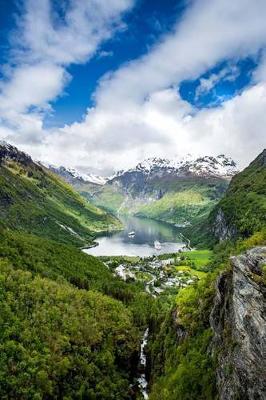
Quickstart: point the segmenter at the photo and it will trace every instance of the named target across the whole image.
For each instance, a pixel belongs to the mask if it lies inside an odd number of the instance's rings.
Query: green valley
[[[57,169],[52,166],[51,170],[60,175],[85,197],[96,205],[116,215],[134,215],[154,219],[176,225],[184,226],[197,224],[207,216],[224,194],[231,178],[237,171],[235,163],[223,155],[215,157],[205,157],[190,161],[177,162],[157,158],[145,160],[134,168],[127,171],[121,171],[101,185],[90,182],[74,176],[72,171],[68,171],[62,167]]]

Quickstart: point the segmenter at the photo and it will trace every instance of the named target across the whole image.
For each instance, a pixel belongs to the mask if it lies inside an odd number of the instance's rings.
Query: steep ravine
[[[214,307],[212,311],[210,321],[214,332],[213,347],[213,354],[217,356],[217,367],[216,372],[219,400],[261,400],[266,399],[266,298],[265,276],[263,278],[263,268],[266,264],[266,247],[256,247],[239,256],[231,258],[231,271],[222,273],[217,282],[217,289]]]

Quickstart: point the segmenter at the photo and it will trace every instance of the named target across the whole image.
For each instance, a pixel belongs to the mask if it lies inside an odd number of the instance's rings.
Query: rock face
[[[211,314],[211,325],[214,332],[213,351],[217,356],[217,383],[220,400],[261,400],[266,399],[266,288],[263,276],[263,268],[266,264],[266,247],[257,247],[237,257],[232,257],[231,262],[232,268],[231,272],[224,272],[217,281],[217,292],[214,307]]]
[[[215,217],[215,219],[213,225],[213,233],[216,239],[220,241],[229,240],[233,238],[237,235],[237,231],[236,227],[232,226],[230,226],[226,220],[223,210],[219,208]]]

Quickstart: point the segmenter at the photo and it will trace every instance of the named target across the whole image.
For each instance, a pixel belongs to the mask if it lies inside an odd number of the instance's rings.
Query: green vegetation
[[[178,265],[180,266],[176,266],[176,271],[182,271],[182,272],[191,274],[193,277],[193,275],[198,276],[196,277],[200,279],[205,276],[206,273],[202,271],[199,271],[194,268],[184,265]]]
[[[224,239],[223,235],[226,234],[227,239],[236,240],[239,238],[246,238],[253,234],[262,230],[266,225],[266,150],[264,150],[247,168],[232,178],[229,186],[224,196],[207,216],[196,221],[192,227],[188,227],[184,230],[184,234],[190,238],[192,245],[203,248],[209,247],[213,247],[220,239]]]
[[[220,243],[213,248],[213,253],[205,250],[183,254],[183,258],[177,268],[183,270],[193,267],[200,271],[209,271],[192,285],[179,291],[176,297],[175,304],[171,306],[159,303],[154,309],[153,335],[149,347],[151,361],[151,400],[212,400],[217,398],[215,379],[215,367],[216,359],[212,355],[210,348],[212,336],[209,321],[215,290],[215,282],[220,271],[230,270],[229,256],[243,252],[252,247],[266,244],[265,195],[266,184],[265,150],[245,171],[234,177],[226,194],[209,218],[209,226],[212,226],[217,210],[221,209],[230,228],[236,228],[237,233],[234,241],[228,240]],[[200,224],[194,230],[194,237],[197,243],[213,242],[210,238],[210,227],[207,237],[203,229],[204,225]],[[262,276],[253,274],[253,280],[260,284],[265,284],[265,267],[262,267]],[[166,308],[170,309],[167,313]]]
[[[151,298],[136,285],[130,285],[116,278],[100,260],[81,252],[78,247],[92,242],[96,232],[120,227],[119,220],[90,204],[58,178],[31,161],[29,157],[11,148],[12,157],[2,157],[0,168],[0,299],[1,310],[0,323],[0,397],[16,399],[47,399],[54,398],[71,399],[86,398],[94,400],[106,399],[131,399],[130,385],[135,379],[140,337],[147,324]]]
[[[124,197],[125,197],[119,190],[115,188],[115,189],[110,185],[106,185],[100,189],[92,196],[92,200],[97,207],[100,207],[113,213],[117,213],[124,201]],[[84,191],[80,193],[84,195]]]
[[[213,251],[204,249],[205,250],[195,250],[188,252],[182,252],[182,258],[186,259],[190,261],[190,265],[195,269],[200,270],[206,270],[211,261],[212,255],[213,255]]]
[[[224,179],[211,177],[206,178],[202,177],[198,177],[184,178],[180,177],[176,178],[164,176],[163,179],[156,177],[145,182],[145,195],[137,185],[125,190],[117,184],[108,184],[101,187],[85,183],[75,183],[74,186],[81,194],[98,206],[112,213],[122,215],[133,214],[155,219],[174,224],[179,224],[188,221],[194,225],[207,218],[209,213],[225,192],[228,185],[228,181]],[[147,198],[153,199],[147,206]]]
[[[13,160],[5,160],[0,166],[0,217],[3,224],[12,229],[21,230],[65,243],[70,243],[81,246],[91,243],[96,232],[105,231],[111,229],[117,229],[122,227],[117,219],[92,205],[78,194],[68,185],[51,173],[31,161],[23,164]]]
[[[19,270],[14,270],[7,262],[1,262],[0,277],[1,307],[0,326],[0,347],[1,351],[0,368],[0,398],[25,399],[59,398],[70,399],[78,398],[99,399],[129,399],[129,382],[134,354],[138,348],[138,336],[130,312],[119,302],[97,292],[78,290],[66,283],[59,283]]]
[[[212,335],[209,322],[215,291],[215,286],[217,277],[221,271],[230,270],[229,256],[238,254],[259,245],[266,245],[266,230],[261,230],[245,240],[240,239],[235,243],[228,241],[215,246],[213,253],[208,251],[197,251],[186,254],[183,261],[194,260],[201,275],[199,280],[193,284],[179,291],[174,301],[165,303],[160,299],[154,304],[151,315],[152,321],[152,337],[149,344],[149,353],[151,365],[151,400],[192,400],[196,399],[209,400],[216,399],[215,370],[216,360],[210,350]],[[262,283],[265,276],[264,267],[262,276],[252,276],[256,282]],[[209,272],[205,273],[201,271],[207,261]],[[181,265],[176,268],[183,270],[190,268],[186,265]]]
[[[66,280],[80,288],[89,288],[102,290],[104,283],[111,280],[112,276],[104,265],[94,257],[85,254],[74,247],[62,244],[35,236],[29,234],[2,229],[0,237],[0,250],[1,258],[9,260],[15,268],[23,269],[40,274],[45,277],[56,280],[64,278]]]
[[[264,150],[246,169],[234,177],[231,182],[225,196],[219,203],[211,215],[211,222],[212,224],[219,209],[220,211],[221,209],[225,217],[226,222],[231,230],[236,230],[235,236],[245,238],[263,229],[266,225],[266,150]]]
[[[215,397],[215,375],[214,362],[208,349],[212,335],[209,326],[209,317],[214,291],[214,277],[207,275],[202,279],[192,286],[183,289],[178,293],[175,306],[166,316],[155,333],[150,348],[152,367],[152,380],[153,384],[150,396],[151,400],[167,400],[196,399],[213,400]]]
[[[139,288],[135,285],[129,285],[116,278],[101,261],[94,257],[86,254],[72,246],[62,244],[32,235],[2,229],[0,232],[0,249],[1,259],[10,262],[14,268],[30,271],[34,274],[39,274],[44,277],[61,282],[67,281],[78,288],[90,290],[98,290],[105,294],[122,301],[132,310],[136,324],[142,328],[146,323],[147,309],[150,300],[146,294],[140,292]]]
[[[215,291],[215,281],[221,267],[217,268],[213,259],[213,253],[209,250],[199,250],[181,253],[179,261],[175,261],[177,271],[189,272],[198,278],[194,283],[180,290],[175,297],[165,303],[164,299],[158,299],[152,311],[153,325],[152,338],[149,345],[149,352],[151,361],[151,400],[175,400],[192,399],[213,400],[216,394],[215,379],[215,365],[211,354],[208,350],[212,336],[209,324],[209,317],[213,302],[213,298]],[[205,273],[213,268],[214,272]]]
[[[73,246],[62,244],[32,235],[1,228],[0,233],[0,302],[2,312],[0,318],[0,346],[1,350],[0,375],[0,398],[29,399],[53,398],[130,399],[129,389],[134,377],[141,334],[148,321],[151,298],[136,285],[130,285],[116,278],[101,261],[82,252]]]
[[[157,219],[163,221],[170,223],[176,223],[180,224],[188,222],[192,223],[197,220],[208,214],[214,205],[215,203],[202,193],[194,190],[187,190],[182,192],[172,193],[168,193],[160,199],[148,205],[142,207],[137,213],[137,215],[149,218]]]

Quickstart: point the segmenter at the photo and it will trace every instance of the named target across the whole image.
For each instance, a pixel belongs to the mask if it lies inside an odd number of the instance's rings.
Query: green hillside
[[[81,398],[126,400],[130,398],[130,384],[135,381],[139,347],[141,335],[148,322],[148,316],[151,300],[138,286],[128,284],[115,277],[101,261],[80,251],[72,245],[67,245],[22,232],[0,228],[0,305],[1,309],[0,324],[0,347],[1,351],[0,370],[0,398],[27,399],[62,398],[66,399]]]
[[[119,221],[114,217],[91,204],[78,194],[68,185],[55,175],[34,162],[27,156],[19,152],[15,153],[15,156],[10,157],[8,152],[1,161],[0,168],[0,217],[3,224],[12,229],[22,230],[27,232],[34,233],[40,236],[53,239],[65,243],[72,243],[76,245],[84,245],[91,242],[95,234],[102,231],[117,229],[121,227]],[[1,145],[0,152],[5,150]]]
[[[255,232],[259,231],[266,226],[266,150],[264,150],[245,170],[235,176],[232,180],[226,193],[226,194],[216,207],[211,216],[211,223],[215,224],[217,213],[221,210],[224,216],[224,221],[230,231],[235,231],[236,237],[247,237]]]
[[[63,399],[128,400],[132,394],[131,384],[136,379],[136,375],[140,338],[147,321],[151,299],[136,285],[127,284],[114,276],[101,261],[82,252],[78,247],[92,241],[96,232],[120,227],[119,220],[90,204],[66,184],[34,162],[26,155],[11,146],[0,146],[0,305],[1,309],[0,324],[0,397],[16,399]]]
[[[144,217],[156,219],[170,223],[183,224],[189,221],[192,224],[196,220],[208,214],[214,205],[216,203],[199,190],[187,189],[189,190],[182,191],[175,193],[168,193],[160,199],[148,205],[141,207],[137,214]]]
[[[227,188],[228,181],[224,179],[214,178],[199,178],[181,179],[175,181],[171,180],[162,182],[160,186],[162,193],[166,193],[161,198],[147,205],[143,206],[138,210],[137,215],[155,219],[174,224],[184,224],[188,223],[194,226],[206,218],[217,203]],[[154,182],[153,186],[159,190],[158,182]]]
[[[127,210],[123,206],[123,204],[126,200],[126,195],[120,189],[108,184],[96,189],[93,189],[92,186],[86,185],[79,186],[81,185],[75,185],[75,189],[79,191],[81,195],[90,200],[96,206],[106,210],[109,212],[116,214],[119,212],[123,214],[127,214]]]

